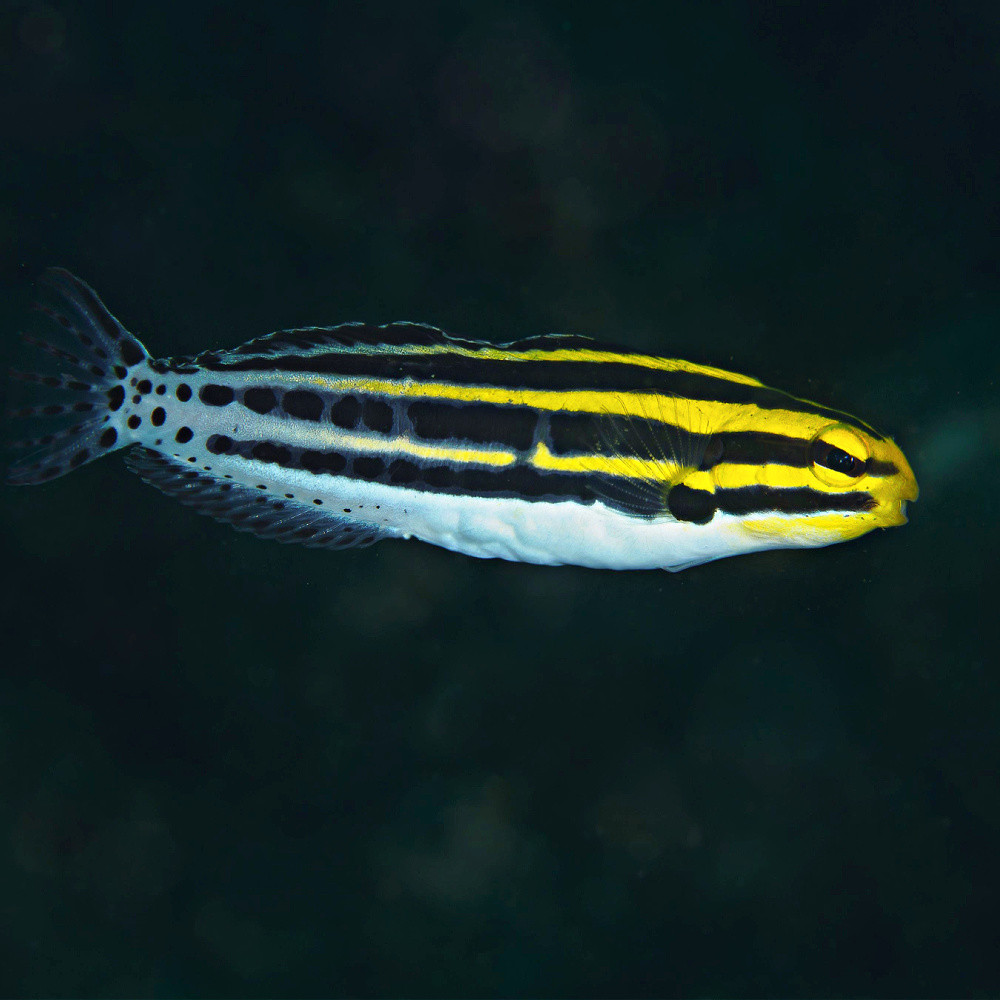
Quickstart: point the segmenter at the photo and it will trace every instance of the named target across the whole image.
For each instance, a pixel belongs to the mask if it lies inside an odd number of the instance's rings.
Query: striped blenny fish
[[[278,331],[229,350],[157,360],[117,321],[89,286],[63,269],[44,274],[42,310],[52,333],[24,338],[48,361],[35,372],[13,372],[36,396],[14,416],[50,422],[44,433],[18,443],[29,452],[12,466],[7,479],[14,484],[42,483],[124,447],[128,468],[166,494],[237,529],[281,541],[335,549],[365,546],[385,538],[415,538],[476,557],[613,569],[681,569],[731,555],[778,548],[823,546],[906,522],[906,504],[919,494],[913,471],[894,442],[852,416],[766,387],[754,378],[707,366],[651,355],[572,335],[543,335],[499,345],[447,335],[434,327],[404,321],[375,327],[356,323]]]

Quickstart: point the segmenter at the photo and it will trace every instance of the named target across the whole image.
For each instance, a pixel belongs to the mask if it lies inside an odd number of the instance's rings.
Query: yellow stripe
[[[516,388],[349,377],[333,377],[302,373],[282,373],[281,380],[334,393],[367,393],[399,398],[440,399],[461,402],[527,406],[546,411],[585,412],[606,415],[622,415],[662,421],[693,433],[709,433],[716,431],[762,430],[810,439],[820,417],[806,412],[761,408],[751,403],[729,403],[691,399],[666,394],[591,390],[532,390]],[[274,384],[275,373],[261,373],[258,380]]]
[[[517,461],[518,455],[511,450],[444,446],[418,443],[404,436],[389,438],[380,435],[358,434],[333,428],[289,421],[282,425],[280,437],[283,444],[294,445],[312,450],[341,449],[367,454],[377,454],[389,459],[405,456],[421,459],[445,461],[461,464],[501,467],[510,465]],[[252,433],[256,423],[248,418],[245,422],[248,431]]]
[[[790,466],[771,463],[766,465],[727,463],[723,462],[715,466],[709,471],[693,471],[686,474],[683,479],[684,483],[692,488],[707,490],[740,488],[759,485],[771,488],[806,488],[832,495],[840,495],[853,489],[849,482],[839,486],[831,486],[821,481],[809,467]]]
[[[544,443],[539,443],[531,457],[531,464],[537,468],[546,470],[579,473],[600,473],[649,481],[671,483],[676,481],[683,468],[675,462],[613,455],[607,456],[593,454],[554,456]]]
[[[708,376],[730,382],[764,388],[763,383],[753,377],[687,361],[613,350],[594,348],[572,348],[513,350],[487,344],[480,347],[470,348],[446,342],[439,344],[425,345],[359,344],[350,348],[335,347],[335,353],[407,356],[455,356],[489,360],[523,362],[541,361],[564,362],[617,363],[657,370]],[[330,345],[321,345],[309,353],[323,354],[330,353]]]
[[[549,351],[537,349],[513,351],[497,347],[485,347],[477,349],[446,345],[409,345],[385,352],[426,355],[443,354],[502,361],[550,361],[618,363],[664,371],[703,375],[731,382],[763,388],[763,383],[751,377],[681,360],[587,348],[562,348]]]
[[[768,488],[807,488],[832,495],[842,494],[845,488],[829,486],[818,480],[808,468],[771,464],[764,466],[720,462],[709,471],[691,470],[674,461],[615,455],[579,454],[560,456],[554,455],[543,443],[539,443],[531,457],[531,464],[540,469],[574,473],[598,473],[672,485],[682,481],[687,487],[713,492],[717,489],[734,489],[765,484]]]
[[[454,448],[443,446],[419,444],[405,437],[397,437],[390,440],[388,449],[375,448],[372,450],[386,450],[394,454],[405,454],[417,458],[449,461],[454,463],[486,465],[500,467],[513,464],[517,459],[517,454],[509,451],[462,448]]]

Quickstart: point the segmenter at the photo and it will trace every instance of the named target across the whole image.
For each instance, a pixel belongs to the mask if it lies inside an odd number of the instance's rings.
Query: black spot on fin
[[[336,549],[367,546],[396,535],[369,523],[333,515],[320,508],[267,494],[194,469],[152,449],[136,446],[126,458],[127,467],[148,483],[199,512],[231,525],[238,530],[283,542]]]
[[[123,328],[88,285],[63,269],[49,269],[39,280],[41,299],[34,307],[44,318],[45,328],[40,335],[22,334],[23,341],[36,358],[31,362],[37,370],[9,372],[11,407],[7,416],[23,425],[9,445],[23,454],[8,468],[7,481],[17,485],[37,484],[64,474],[134,440],[126,428],[124,413],[118,412],[125,395],[124,383],[130,368],[147,363],[150,357],[140,342]]]

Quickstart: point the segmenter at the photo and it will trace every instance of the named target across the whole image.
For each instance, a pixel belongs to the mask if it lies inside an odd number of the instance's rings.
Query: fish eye
[[[862,478],[867,470],[869,453],[865,441],[852,429],[840,423],[823,428],[810,443],[810,458],[814,474],[824,483],[831,486],[852,485]]]

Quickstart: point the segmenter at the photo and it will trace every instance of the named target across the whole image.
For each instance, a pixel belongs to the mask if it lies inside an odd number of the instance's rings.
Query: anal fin
[[[396,535],[370,523],[333,515],[323,509],[267,494],[182,464],[155,450],[137,446],[126,456],[126,466],[146,482],[199,512],[231,525],[235,529],[282,542],[335,549],[359,548]]]

